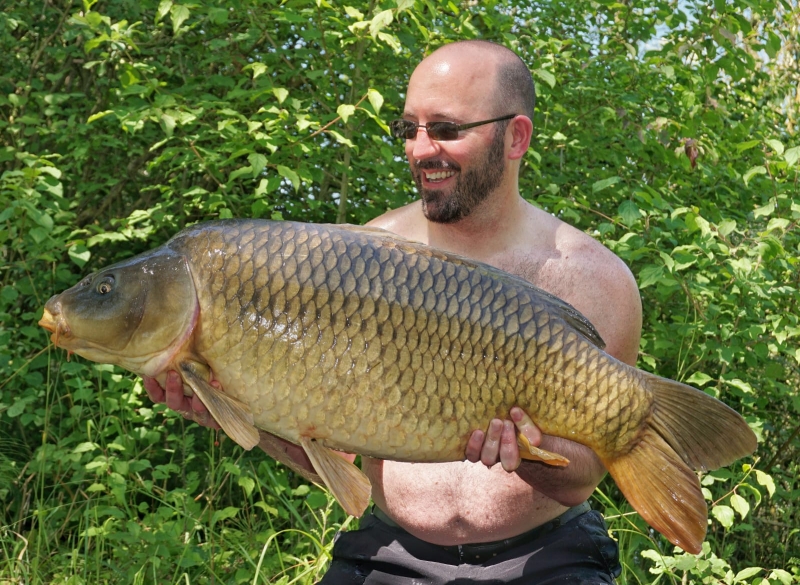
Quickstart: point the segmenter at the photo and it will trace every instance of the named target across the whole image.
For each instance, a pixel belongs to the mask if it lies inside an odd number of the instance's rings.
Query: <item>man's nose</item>
[[[429,137],[426,128],[423,126],[418,128],[415,139],[411,140],[410,149],[410,154],[413,159],[417,160],[421,160],[435,156],[439,153],[440,147],[439,143]]]

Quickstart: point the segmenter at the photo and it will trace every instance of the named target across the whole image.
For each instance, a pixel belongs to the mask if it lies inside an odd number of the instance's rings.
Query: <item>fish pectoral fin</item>
[[[259,444],[259,434],[254,424],[253,416],[248,406],[212,386],[207,380],[210,376],[208,368],[197,362],[188,360],[180,362],[179,367],[184,379],[229,437],[245,449],[249,450]]]
[[[517,441],[519,448],[521,458],[526,460],[539,461],[553,466],[564,467],[568,465],[570,461],[561,455],[541,449],[532,445],[527,438],[521,433],[517,433]]]
[[[352,516],[360,517],[368,506],[371,495],[371,485],[369,480],[360,469],[314,439],[307,437],[301,437],[301,444],[317,472],[344,510]]]

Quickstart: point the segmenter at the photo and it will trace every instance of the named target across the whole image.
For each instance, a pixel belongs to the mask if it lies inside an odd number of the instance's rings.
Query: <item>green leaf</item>
[[[155,23],[157,23],[162,19],[169,13],[172,6],[173,2],[172,0],[161,0],[158,7],[156,12]]]
[[[327,505],[328,501],[327,497],[323,492],[319,491],[310,492],[305,500],[312,509],[317,509],[322,508]]]
[[[337,113],[342,119],[346,123],[351,115],[353,115],[355,111],[355,106],[348,104],[341,104],[337,109]]]
[[[329,130],[329,133],[334,136],[337,142],[344,144],[349,147],[355,148],[355,144],[349,139],[344,136],[338,132],[333,130]]]
[[[758,483],[766,488],[768,493],[771,497],[774,495],[776,487],[773,478],[768,474],[764,472],[759,470],[755,470],[756,479]]]
[[[690,377],[685,380],[686,384],[697,386],[702,386],[714,379],[712,377],[702,372],[694,372]]]
[[[726,237],[736,229],[736,221],[731,219],[726,219],[721,222],[718,226],[718,231],[721,235]]]
[[[762,174],[766,174],[766,168],[760,165],[759,166],[755,166],[749,169],[743,176],[744,185],[748,185],[750,179],[756,174],[760,175]]]
[[[784,159],[786,162],[788,167],[794,166],[800,158],[800,145],[786,150],[784,154]]]
[[[384,99],[380,92],[374,89],[370,88],[368,91],[368,99],[374,110],[376,114],[379,112],[384,102]]]
[[[300,186],[300,179],[297,173],[293,170],[287,167],[282,165],[278,165],[277,168],[279,174],[284,177],[290,180],[296,192]]]
[[[779,141],[775,139],[767,139],[765,142],[779,155],[784,155],[784,145]]]
[[[212,517],[211,524],[212,528],[218,521],[231,518],[235,516],[239,512],[239,508],[229,506],[223,509],[215,511]]]
[[[252,78],[255,79],[266,72],[268,68],[265,64],[259,62],[255,62],[247,66],[252,70],[253,74]]]
[[[172,137],[174,128],[176,124],[175,118],[170,115],[163,113],[160,118],[162,127],[167,137]]]
[[[251,477],[245,476],[241,476],[238,480],[238,484],[243,488],[247,496],[250,496],[253,491],[255,487],[255,481]]]
[[[592,186],[592,192],[596,193],[601,191],[608,187],[620,182],[621,178],[618,176],[613,176],[595,182]]]
[[[722,505],[717,505],[712,508],[711,513],[720,523],[724,528],[729,528],[733,525],[734,517],[734,510],[728,506]]]
[[[371,36],[372,36],[374,40],[380,31],[391,23],[393,19],[392,10],[388,9],[380,12],[371,20],[369,27]]]
[[[775,211],[776,205],[774,200],[763,206],[756,208],[753,212],[754,218],[758,218],[762,216],[769,216]]]
[[[726,380],[725,383],[737,388],[743,392],[747,394],[752,394],[753,390],[751,385],[741,380],[741,379],[736,378],[731,380]]]
[[[93,442],[82,442],[75,447],[72,452],[77,454],[95,450],[99,448],[97,444]]]
[[[621,217],[624,224],[629,227],[636,223],[641,217],[641,212],[637,205],[632,201],[628,200],[623,202],[620,206],[618,212]]]
[[[402,49],[402,46],[399,40],[396,36],[383,32],[378,32],[377,38],[387,44],[395,53],[399,53]]]
[[[170,8],[170,12],[173,29],[173,33],[176,34],[179,30],[182,24],[189,18],[190,14],[189,8],[184,5],[172,5]]]
[[[278,100],[279,104],[282,104],[288,96],[289,92],[284,88],[277,87],[272,89],[273,93]]]
[[[664,271],[664,266],[657,266],[651,265],[645,267],[640,271],[638,280],[640,290],[657,283],[663,275]]]
[[[770,572],[769,579],[774,580],[779,580],[782,585],[791,585],[793,581],[792,575],[788,572],[782,569],[775,569]]]
[[[344,9],[347,15],[359,21],[363,20],[364,14],[355,8],[350,6],[345,6]]]
[[[742,152],[752,148],[761,144],[761,140],[752,140],[746,142],[740,143],[736,145],[736,149],[738,152]]]
[[[546,70],[542,69],[536,69],[532,72],[543,81],[548,84],[550,88],[554,88],[556,83],[556,79],[554,75],[550,72]]]
[[[760,573],[763,569],[759,567],[748,567],[738,572],[734,578],[732,583],[737,583],[744,580],[752,577]]]
[[[267,157],[259,153],[253,153],[248,156],[248,160],[253,170],[252,173],[254,177],[258,176],[264,169],[267,164]]]
[[[738,512],[742,519],[746,517],[750,509],[750,505],[744,498],[739,495],[734,493],[730,498],[730,504],[733,509]]]
[[[88,117],[87,122],[87,124],[99,119],[100,119],[110,114],[115,113],[111,110],[104,110],[106,111],[99,112],[92,115]]]
[[[76,265],[82,268],[88,261],[91,256],[91,252],[83,245],[72,245],[68,250],[68,255]]]

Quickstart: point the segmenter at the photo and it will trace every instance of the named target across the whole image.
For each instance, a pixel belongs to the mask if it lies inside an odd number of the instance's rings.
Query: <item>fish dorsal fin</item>
[[[336,454],[313,438],[301,437],[301,444],[305,450],[315,469],[344,510],[352,516],[360,517],[368,506],[371,495],[371,485],[369,480],[358,467]]]
[[[600,349],[604,349],[606,345],[604,341],[591,322],[581,313],[570,304],[556,296],[550,293],[532,285],[523,279],[520,279],[527,287],[536,289],[536,293],[540,296],[546,297],[549,303],[564,320],[593,344]]]
[[[180,362],[178,368],[186,382],[200,399],[214,418],[230,438],[245,449],[249,450],[259,444],[259,434],[254,425],[253,415],[247,405],[227,395],[214,387],[208,382],[209,376],[209,370],[204,365],[188,359]]]

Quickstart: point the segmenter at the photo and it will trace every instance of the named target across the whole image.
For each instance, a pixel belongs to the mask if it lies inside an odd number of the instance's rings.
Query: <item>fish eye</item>
[[[114,281],[114,277],[110,275],[106,275],[97,285],[96,290],[99,294],[104,295],[110,293],[113,289]]]

